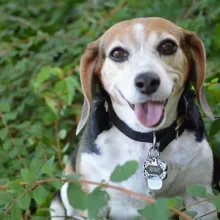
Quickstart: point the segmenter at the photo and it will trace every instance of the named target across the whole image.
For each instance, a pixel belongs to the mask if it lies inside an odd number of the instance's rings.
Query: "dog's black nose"
[[[135,85],[136,87],[141,93],[149,95],[155,92],[158,88],[160,84],[160,80],[159,76],[155,73],[151,72],[145,72],[147,73],[143,73],[137,76],[135,80]]]

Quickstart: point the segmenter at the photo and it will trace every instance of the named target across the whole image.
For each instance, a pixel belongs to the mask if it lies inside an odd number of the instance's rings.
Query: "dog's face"
[[[175,117],[177,104],[182,91],[187,80],[191,79],[195,87],[198,99],[204,110],[208,115],[210,113],[202,91],[202,85],[205,75],[205,55],[202,43],[193,33],[188,32],[168,21],[161,18],[142,18],[119,23],[110,28],[103,36],[96,41],[90,44],[82,59],[81,66],[81,79],[84,93],[86,100],[80,128],[88,116],[91,100],[91,82],[93,76],[98,77],[103,86],[110,96],[115,110],[119,117],[133,129],[141,131],[147,131],[160,128],[165,124]]]
[[[112,99],[117,112],[123,120],[129,119],[130,126],[137,129],[157,127],[161,125],[166,121],[167,109],[165,107],[172,93],[179,92],[186,80],[189,69],[186,55],[181,47],[181,30],[177,31],[174,25],[169,22],[157,23],[155,24],[155,20],[139,19],[133,21],[123,22],[114,26],[103,35],[102,46],[105,57],[100,74],[102,83]],[[117,109],[115,102],[119,105]]]

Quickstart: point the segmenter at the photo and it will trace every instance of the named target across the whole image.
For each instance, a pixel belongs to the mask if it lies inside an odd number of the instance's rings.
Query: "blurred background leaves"
[[[10,184],[10,190],[6,192],[0,192],[0,215],[4,213],[15,197],[18,196],[18,202],[15,202],[10,215],[11,219],[19,219],[19,216],[32,216],[33,219],[42,216],[48,216],[48,207],[54,191],[60,187],[59,183],[41,186],[34,189],[33,194],[29,193],[33,189],[17,184],[23,181],[30,181],[42,179],[52,176],[60,175],[70,153],[77,145],[78,137],[74,137],[76,126],[79,119],[82,101],[82,94],[79,81],[79,64],[80,58],[87,44],[96,39],[110,26],[120,21],[140,17],[157,16],[167,18],[182,27],[196,32],[203,41],[207,52],[207,79],[204,86],[216,119],[213,123],[209,119],[204,118],[212,147],[216,158],[220,159],[220,138],[219,131],[220,124],[219,120],[220,114],[220,86],[219,82],[220,74],[220,0],[172,0],[168,1],[158,0],[114,0],[110,1],[96,0],[79,1],[75,0],[49,0],[45,1],[33,0],[0,0],[0,7],[0,131],[0,184]],[[24,197],[19,197],[19,193],[24,193]],[[38,193],[43,197],[39,198]]]

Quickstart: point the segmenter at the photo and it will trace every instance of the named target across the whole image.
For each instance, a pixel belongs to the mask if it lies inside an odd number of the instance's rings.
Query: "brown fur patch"
[[[134,37],[132,30],[132,26],[139,23],[144,25],[144,30],[146,37],[147,38],[152,31],[155,31],[159,33],[157,34],[161,34],[162,32],[166,32],[172,35],[178,40],[180,40],[182,33],[182,29],[177,26],[173,23],[165,19],[154,17],[150,18],[139,18],[127,21],[124,21],[117,24],[108,29],[102,37],[103,37],[103,42],[105,47],[109,45],[114,41],[117,39],[122,42],[124,38],[132,42],[136,43],[137,41]]]

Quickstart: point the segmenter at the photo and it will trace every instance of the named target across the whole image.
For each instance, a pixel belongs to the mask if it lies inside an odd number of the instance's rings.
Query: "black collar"
[[[179,116],[177,120],[173,122],[170,126],[166,128],[161,130],[155,131],[157,145],[159,152],[162,152],[173,140],[178,138],[184,132],[185,128],[185,120],[184,116]],[[109,121],[116,127],[124,134],[128,137],[136,141],[142,142],[153,143],[153,132],[144,133],[135,131],[129,127],[118,117],[113,109],[112,104],[110,98],[107,101],[108,105]],[[186,103],[186,107],[187,109],[187,105]]]

